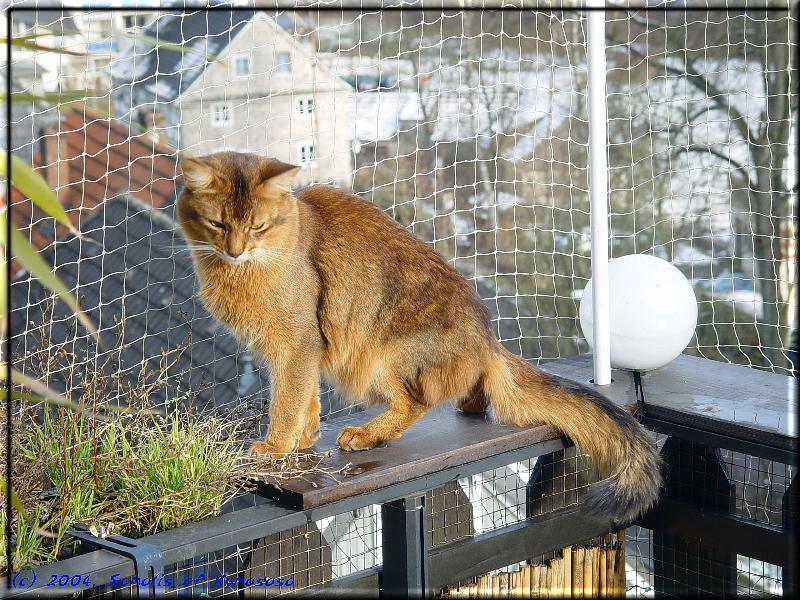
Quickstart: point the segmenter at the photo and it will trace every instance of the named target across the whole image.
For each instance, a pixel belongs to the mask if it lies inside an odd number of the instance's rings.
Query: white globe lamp
[[[694,291],[684,275],[667,261],[650,255],[627,255],[609,261],[610,338],[610,357],[612,367],[640,371],[645,371],[660,368],[673,360],[686,348],[694,333],[697,321],[697,303]],[[581,298],[579,313],[581,328],[589,344],[593,349],[592,280],[587,283]]]

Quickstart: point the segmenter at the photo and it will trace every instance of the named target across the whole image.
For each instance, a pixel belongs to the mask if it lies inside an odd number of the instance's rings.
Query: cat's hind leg
[[[456,400],[456,407],[461,411],[465,413],[485,413],[489,405],[489,400],[484,392],[482,380],[479,380],[472,388],[467,395],[460,399]]]
[[[362,426],[353,426],[343,427],[336,441],[342,450],[349,451],[367,450],[374,447],[385,441],[397,438],[428,410],[429,406],[415,398],[413,392],[401,384],[391,385],[384,392],[389,401],[387,410]]]
[[[388,410],[361,427],[344,427],[336,441],[343,450],[363,450],[371,448],[382,442],[397,438],[430,408],[450,399],[465,397],[476,386],[478,370],[466,361],[457,358],[442,364],[428,366],[414,377],[403,380],[395,378],[383,383],[382,390],[388,398]]]

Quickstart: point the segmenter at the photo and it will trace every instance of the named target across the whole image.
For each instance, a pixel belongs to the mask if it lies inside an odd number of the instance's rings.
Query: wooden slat
[[[335,445],[338,434],[342,426],[363,424],[381,411],[373,410],[325,422],[319,439],[315,445],[317,451],[333,450],[331,456],[325,459],[323,466],[335,471],[350,463],[348,474],[337,479],[318,473],[287,481],[264,480],[263,493],[284,505],[299,509],[308,509],[382,488],[388,485],[424,476],[461,465],[558,438],[559,433],[549,427],[520,428],[495,424],[484,415],[467,415],[458,412],[449,405],[429,412],[400,438],[382,447],[360,452],[343,452]]]
[[[797,440],[793,399],[795,395],[793,378],[739,365],[734,365],[687,355],[681,355],[664,368],[643,373],[641,378],[646,405],[655,408],[670,409],[692,416],[707,418],[724,425],[738,425],[748,429]],[[592,355],[584,355],[547,362],[540,365],[544,370],[585,384],[592,376]],[[623,370],[614,370],[612,374],[613,384],[598,389],[605,395],[617,400],[633,391],[631,373]]]

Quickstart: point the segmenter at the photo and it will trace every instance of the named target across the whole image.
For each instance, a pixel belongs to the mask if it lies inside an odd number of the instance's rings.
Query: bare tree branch
[[[677,156],[684,153],[700,153],[713,155],[728,163],[741,173],[741,174],[747,181],[751,181],[748,170],[745,165],[740,163],[726,154],[706,145],[693,144],[676,149],[673,156]]]
[[[731,122],[736,126],[745,141],[758,140],[759,136],[751,131],[745,118],[739,110],[729,102],[728,95],[707,79],[688,62],[684,63],[684,69],[671,66],[664,62],[654,60],[637,49],[631,44],[626,44],[627,48],[633,53],[653,64],[673,74],[683,77],[696,88],[705,93],[707,98],[721,110],[727,114]]]

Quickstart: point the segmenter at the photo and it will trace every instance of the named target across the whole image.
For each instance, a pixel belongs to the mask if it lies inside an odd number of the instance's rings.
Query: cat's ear
[[[264,181],[264,185],[268,186],[272,191],[283,193],[287,193],[291,192],[293,184],[301,167],[284,163],[271,163],[267,173],[265,173]]]
[[[215,169],[213,165],[209,163],[207,159],[202,158],[187,158],[180,161],[179,165],[182,171],[184,178],[186,187],[192,190],[201,191],[210,187],[214,180],[215,173]]]

